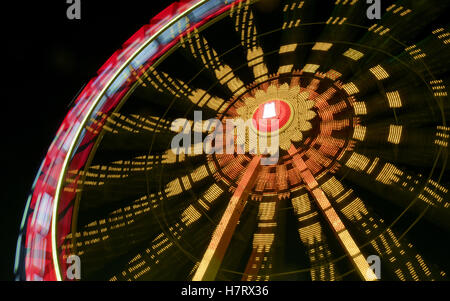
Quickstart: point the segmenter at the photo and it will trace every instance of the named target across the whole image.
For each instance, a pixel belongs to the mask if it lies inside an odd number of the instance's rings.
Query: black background
[[[39,167],[56,133],[68,110],[69,104],[86,83],[95,76],[96,72],[117,49],[142,26],[149,23],[150,19],[174,1],[168,0],[135,0],[119,1],[97,0],[81,0],[81,20],[67,20],[66,11],[69,6],[65,0],[40,1],[16,1],[8,3],[1,2],[2,26],[3,69],[1,111],[2,132],[1,139],[2,177],[0,217],[1,237],[1,269],[0,280],[13,280],[13,269],[17,237],[26,200]]]

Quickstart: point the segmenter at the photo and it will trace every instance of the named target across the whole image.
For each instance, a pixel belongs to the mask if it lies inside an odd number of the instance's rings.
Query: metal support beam
[[[257,172],[260,165],[261,155],[253,157],[246,169],[217,227],[214,232],[211,240],[192,280],[195,281],[210,281],[214,280],[221,265],[224,256],[232,237],[242,212],[243,212],[245,206],[249,191],[252,187],[256,178]]]
[[[294,145],[291,145],[289,152],[293,160],[293,164],[297,168],[302,179],[305,183],[307,188],[313,197],[321,212],[333,230],[338,240],[345,250],[362,279],[368,281],[377,280],[376,276],[370,268],[368,263],[343,223],[332,206],[322,189],[319,186],[313,175],[297,151]]]

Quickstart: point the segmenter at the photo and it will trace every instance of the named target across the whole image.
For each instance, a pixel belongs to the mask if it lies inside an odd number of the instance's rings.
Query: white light
[[[275,117],[276,115],[276,113],[275,102],[271,102],[264,105],[263,117],[264,119],[269,118]]]

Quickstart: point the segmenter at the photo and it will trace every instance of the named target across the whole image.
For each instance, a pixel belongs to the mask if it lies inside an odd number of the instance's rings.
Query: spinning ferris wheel
[[[365,1],[351,0],[319,1],[305,0],[262,1],[200,0],[175,2],[138,31],[102,67],[73,104],[48,151],[33,185],[22,223],[15,269],[17,278],[27,280],[68,280],[69,256],[76,255],[81,260],[81,280],[377,280],[377,275],[370,268],[370,257],[379,259],[383,280],[446,280],[449,267],[450,210],[448,153],[450,104],[447,93],[450,34],[445,14],[449,5],[444,1],[398,1],[383,9],[381,20],[367,20]],[[205,139],[213,130],[194,120],[195,112],[201,112],[202,120],[216,119],[223,124],[232,119],[278,121],[278,158],[269,164],[261,164],[266,155],[246,150],[229,153],[193,151],[204,148]],[[187,128],[201,140],[197,144],[191,141],[182,153],[173,152],[173,139]],[[256,124],[253,131],[259,135],[274,133],[274,128]],[[245,146],[249,144],[248,132],[231,135]],[[175,120],[186,120],[181,129],[173,126]]]

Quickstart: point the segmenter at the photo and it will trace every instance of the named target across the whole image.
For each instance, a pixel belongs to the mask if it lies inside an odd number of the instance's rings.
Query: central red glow
[[[291,114],[291,110],[289,105],[285,101],[277,100],[272,100],[264,103],[259,106],[256,110],[253,115],[253,124],[257,129],[258,131],[265,132],[270,132],[275,131],[281,128],[289,121]],[[278,119],[279,123],[278,128],[271,128],[271,120],[275,120]]]

